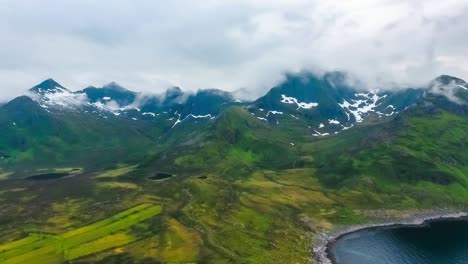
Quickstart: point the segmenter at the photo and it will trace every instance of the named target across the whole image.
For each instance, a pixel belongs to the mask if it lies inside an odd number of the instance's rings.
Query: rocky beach
[[[311,251],[314,260],[316,264],[339,264],[334,261],[330,253],[330,249],[337,240],[343,236],[366,229],[386,227],[411,226],[420,226],[432,221],[437,221],[463,218],[468,217],[468,212],[464,211],[460,211],[441,209],[442,210],[420,211],[412,213],[408,216],[400,217],[390,217],[381,213],[377,213],[376,218],[372,223],[367,224],[343,226],[329,232],[325,232],[318,234]]]

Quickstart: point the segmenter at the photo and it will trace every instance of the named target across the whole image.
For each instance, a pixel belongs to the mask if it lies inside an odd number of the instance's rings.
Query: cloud
[[[460,97],[460,93],[466,93],[468,90],[467,84],[463,81],[458,79],[454,80],[450,80],[450,82],[440,80],[436,79],[430,83],[428,89],[430,93],[444,96],[451,101],[458,104],[466,104],[465,100]]]
[[[97,1],[85,0],[58,1],[54,0],[0,0],[4,8],[0,9],[0,34],[2,38],[0,45],[0,98],[8,98],[18,94],[46,78],[52,77],[70,89],[77,90],[89,85],[99,85],[115,81],[132,90],[160,93],[169,86],[176,85],[184,89],[217,88],[233,91],[243,89],[251,96],[258,96],[282,80],[285,72],[343,70],[351,73],[371,87],[396,87],[420,85],[441,74],[449,74],[468,79],[468,26],[468,3],[462,0],[426,1],[381,0],[343,1],[295,0],[249,0],[199,1],[177,0],[170,1],[130,0]]]
[[[66,91],[58,93],[46,93],[40,96],[36,93],[30,92],[29,91],[25,94],[38,102],[43,106],[47,108],[49,106],[71,107],[72,108],[79,107],[88,103],[88,98],[86,94],[82,93],[73,93],[69,91]]]

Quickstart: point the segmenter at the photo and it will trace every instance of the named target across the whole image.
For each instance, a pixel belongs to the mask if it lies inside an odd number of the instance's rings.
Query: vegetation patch
[[[156,175],[149,177],[149,179],[154,180],[161,180],[169,178],[171,178],[173,175],[166,173],[156,173]]]
[[[106,250],[124,245],[136,240],[140,239],[132,233],[128,231],[128,229],[161,213],[162,207],[157,205],[149,204],[142,204],[101,221],[59,235],[55,235],[42,233],[34,233],[23,239],[11,242],[0,246],[0,262],[9,264],[18,263],[61,263]]]
[[[27,177],[26,179],[31,180],[47,180],[58,179],[66,177],[70,175],[69,173],[47,173],[43,174],[40,174]]]
[[[13,175],[15,173],[11,172],[4,172],[0,171],[0,180],[5,180],[9,178],[9,176]]]
[[[81,168],[57,168],[49,169],[45,168],[43,169],[39,169],[35,171],[39,173],[38,174],[27,177],[26,179],[31,180],[48,180],[64,178],[65,177],[75,175],[82,173],[83,169]]]
[[[116,169],[106,171],[99,174],[94,177],[98,179],[107,178],[114,178],[126,175],[134,170],[138,167],[138,165],[134,165],[130,166],[120,165],[122,166]]]
[[[132,189],[136,190],[141,188],[137,185],[133,183],[127,182],[121,182],[113,181],[111,182],[101,182],[96,185],[100,188],[115,188],[128,189]]]

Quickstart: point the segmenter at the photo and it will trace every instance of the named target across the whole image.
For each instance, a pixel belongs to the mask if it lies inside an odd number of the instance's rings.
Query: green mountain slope
[[[0,167],[13,168],[20,170],[27,170],[31,168],[70,166],[81,167],[98,167],[107,166],[113,162],[122,162],[138,160],[146,156],[155,144],[161,131],[147,122],[135,122],[113,118],[103,119],[91,114],[76,113],[72,112],[56,113],[49,112],[28,97],[19,97],[0,108],[0,152],[3,157],[0,161]]]
[[[192,133],[192,137],[186,135],[185,140],[174,141],[174,137],[181,139],[179,133],[169,135],[165,140],[173,143],[158,155],[146,161],[144,166],[161,169],[171,172],[181,173],[186,175],[203,172],[208,173],[217,173],[222,176],[227,176],[237,178],[247,175],[257,168],[280,168],[293,163],[295,154],[291,151],[289,141],[284,137],[288,137],[284,131],[273,130],[268,125],[254,117],[242,107],[230,107],[221,114],[214,122],[208,123],[206,127],[198,131],[191,127],[180,127],[187,134]],[[197,132],[193,136],[193,130]]]
[[[313,162],[317,170],[317,176],[324,185],[335,188],[350,188],[362,190],[370,190],[377,193],[401,193],[402,199],[406,197],[416,204],[435,205],[442,206],[447,203],[458,204],[466,204],[468,181],[468,140],[466,133],[468,126],[468,115],[463,114],[465,106],[455,104],[439,97],[429,98],[426,101],[388,123],[370,127],[363,127],[343,134],[337,138],[328,138],[316,144],[312,154],[318,158]]]

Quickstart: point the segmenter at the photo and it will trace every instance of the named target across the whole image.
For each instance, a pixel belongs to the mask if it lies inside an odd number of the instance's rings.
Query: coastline
[[[468,212],[462,211],[436,210],[438,211],[422,212],[416,213],[406,218],[390,221],[385,221],[360,225],[355,225],[340,227],[339,229],[326,233],[319,233],[314,243],[311,252],[313,258],[317,264],[336,264],[330,255],[330,248],[337,240],[343,236],[363,230],[384,227],[412,226],[417,227],[426,224],[427,222],[444,220],[457,219],[468,217]]]

